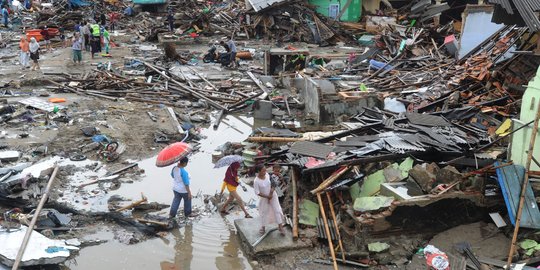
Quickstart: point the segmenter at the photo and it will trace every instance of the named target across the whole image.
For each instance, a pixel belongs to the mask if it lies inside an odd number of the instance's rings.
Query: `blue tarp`
[[[94,3],[87,2],[83,0],[69,0],[69,4],[70,3],[72,7],[77,7],[90,6]]]
[[[525,168],[520,165],[510,165],[496,169],[498,180],[512,224],[515,225],[517,210],[519,205],[521,189],[525,174]],[[525,193],[525,197],[520,224],[520,227],[540,229],[540,212],[533,192],[530,183],[528,183]],[[496,162],[494,166],[499,166],[500,162]]]

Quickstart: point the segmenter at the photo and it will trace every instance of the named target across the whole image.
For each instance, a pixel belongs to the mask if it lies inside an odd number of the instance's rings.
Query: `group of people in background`
[[[91,51],[91,58],[94,59],[96,53],[104,51],[105,56],[108,56],[110,51],[110,34],[107,28],[103,23],[100,25],[96,23],[92,24],[89,22],[83,22],[76,25],[75,31],[78,35],[78,39],[81,39],[81,52],[83,46],[86,51]],[[111,23],[111,27],[115,27],[114,26],[116,19]]]
[[[72,38],[68,40],[62,28],[59,31],[60,39],[64,48],[68,46],[71,40],[72,58],[73,64],[82,64],[82,54],[83,50],[91,52],[91,58],[94,59],[96,53],[104,51],[104,56],[109,56],[110,48],[110,35],[105,25],[92,24],[88,22],[84,22],[76,24]],[[19,45],[20,49],[20,62],[23,69],[30,68],[30,60],[32,60],[31,70],[35,70],[40,69],[39,62],[40,45],[36,38],[32,36],[29,40],[25,35],[21,36]],[[40,34],[43,40],[42,44],[47,52],[52,50],[50,38],[51,39],[48,27],[44,26],[40,32]]]

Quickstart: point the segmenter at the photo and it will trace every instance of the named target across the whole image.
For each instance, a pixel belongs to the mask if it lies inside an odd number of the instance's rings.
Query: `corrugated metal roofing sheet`
[[[333,146],[331,146],[319,143],[306,141],[298,141],[300,142],[296,142],[291,146],[290,151],[291,153],[314,157],[323,159],[327,157],[329,153],[333,151]]]

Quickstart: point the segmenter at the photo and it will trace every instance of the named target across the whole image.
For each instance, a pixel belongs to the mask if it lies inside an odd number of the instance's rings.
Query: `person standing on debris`
[[[170,10],[168,11],[167,20],[168,24],[169,32],[174,32],[174,16],[172,11]]]
[[[105,49],[105,54],[108,55],[109,55],[109,49],[110,39],[110,35],[106,28],[104,28],[103,31],[103,41]]]
[[[119,13],[115,12],[111,12],[109,15],[110,30],[113,32],[115,31],[116,27],[116,23],[118,19],[119,15]]]
[[[63,27],[60,27],[59,30],[59,35],[63,48],[66,48],[68,45],[67,39],[66,41],[65,31]]]
[[[29,58],[30,54],[29,47],[29,43],[26,36],[21,36],[20,42],[19,45],[21,50],[20,53],[20,62],[23,70],[29,67]]]
[[[82,64],[82,49],[83,43],[79,33],[77,31],[74,36],[72,42],[73,60],[74,64]]]
[[[187,165],[189,160],[186,156],[171,170],[171,175],[173,178],[173,188],[174,198],[170,208],[169,219],[175,218],[180,204],[183,199],[184,201],[184,217],[193,217],[191,204],[192,200],[192,196],[190,188],[190,178],[188,173],[185,168]]]
[[[8,27],[9,17],[9,13],[6,6],[4,5],[2,8],[1,12],[2,14],[3,23],[6,28]]]
[[[90,27],[89,29],[90,24],[84,21],[83,21],[82,25],[80,29],[81,34],[83,38],[84,46],[84,47],[86,51],[90,51],[90,31]]]
[[[90,43],[91,51],[91,58],[94,59],[94,55],[100,51],[101,44],[100,35],[99,25],[98,24],[94,24],[90,26],[91,30],[90,29],[91,33],[90,37],[91,39]]]
[[[259,203],[258,205],[259,213],[262,222],[260,232],[259,230],[260,235],[265,233],[265,226],[269,224],[277,223],[279,228],[280,233],[283,237],[285,234],[283,223],[283,212],[278,200],[278,197],[275,191],[272,187],[269,174],[268,174],[264,165],[256,165],[256,175],[253,184],[254,189],[256,195],[260,197]]]
[[[40,69],[39,62],[39,44],[33,36],[30,41],[29,47],[30,55],[30,59],[34,60],[33,61],[31,69],[32,70]]]
[[[237,68],[236,57],[237,53],[237,49],[235,43],[232,38],[228,38],[227,44],[230,50],[230,60],[233,68]]]
[[[45,47],[49,52],[51,49],[50,36],[49,34],[48,27],[46,26],[44,26],[40,33],[42,36],[44,40]]]
[[[239,184],[238,177],[238,170],[240,167],[240,162],[233,162],[227,169],[220,193],[220,197],[221,197],[225,188],[226,187],[229,192],[229,196],[219,211],[224,214],[228,214],[227,207],[235,198],[245,215],[245,218],[253,218],[247,211],[241,198],[236,190]]]
[[[106,24],[106,17],[105,13],[102,13],[100,16],[100,18],[101,26],[105,26]]]

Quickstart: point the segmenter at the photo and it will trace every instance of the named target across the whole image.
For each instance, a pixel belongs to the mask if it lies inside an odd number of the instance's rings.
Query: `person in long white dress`
[[[259,204],[258,203],[259,214],[261,218],[262,224],[260,231],[261,234],[264,234],[266,225],[277,223],[280,231],[281,235],[285,235],[283,224],[283,212],[281,207],[279,203],[277,194],[271,186],[270,175],[266,172],[266,168],[262,165],[257,165],[256,170],[256,175],[253,184],[254,189],[256,195],[260,197]]]

